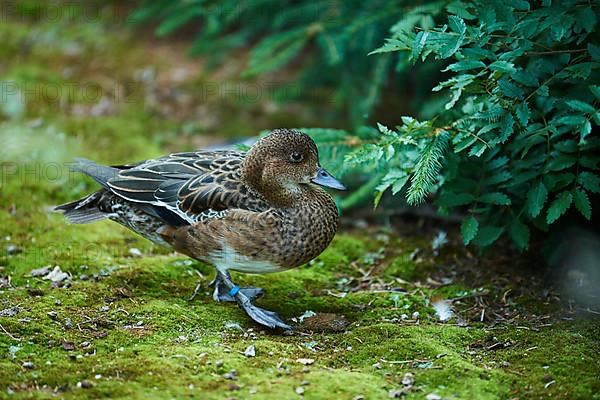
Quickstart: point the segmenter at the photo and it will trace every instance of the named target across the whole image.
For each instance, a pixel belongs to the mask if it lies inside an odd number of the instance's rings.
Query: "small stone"
[[[51,311],[47,313],[48,317],[53,320],[57,320],[58,316],[58,313],[55,311]]]
[[[300,386],[295,389],[296,394],[301,395],[303,395],[305,390],[304,389],[302,386]]]
[[[95,380],[96,378],[97,380],[102,378],[102,375],[100,374],[96,374],[95,376]]]
[[[62,304],[62,302],[61,301],[57,299],[54,304],[57,306],[61,306]]]
[[[412,319],[415,320],[419,320],[420,316],[420,313],[417,311],[416,311],[412,313]]]
[[[77,386],[78,388],[82,388],[86,389],[94,387],[93,386],[93,385],[90,381],[86,380],[83,380],[79,382],[78,381]]]
[[[192,384],[189,384],[188,387],[189,390],[192,390],[196,387]]]
[[[408,315],[406,314],[401,314],[401,318],[402,320],[406,320],[408,319]]]
[[[38,288],[30,288],[28,289],[27,290],[28,294],[33,297],[42,296],[44,295],[44,291]]]
[[[89,276],[86,274],[81,274],[79,278],[80,280],[85,281],[89,280]]]
[[[218,368],[222,367],[224,365],[224,361],[220,359],[215,361],[215,366]]]
[[[311,365],[313,364],[315,360],[314,359],[306,358],[300,358],[296,360],[296,362],[305,365]]]
[[[17,254],[21,252],[21,250],[17,245],[13,244],[8,244],[7,246],[6,244],[5,251],[6,255],[11,256]]]
[[[431,393],[426,396],[426,400],[441,400],[442,398],[442,397],[434,393]]]
[[[49,265],[47,266],[36,269],[31,270],[29,276],[32,277],[41,277],[47,275],[50,271],[50,267]]]
[[[100,313],[101,312],[108,312],[110,309],[111,308],[107,305],[105,305],[99,308]]]
[[[26,369],[34,369],[35,367],[34,363],[30,361],[27,361],[22,363],[22,367]]]
[[[243,331],[243,329],[238,322],[226,322],[224,325],[225,329],[232,330]]]
[[[142,253],[138,248],[130,248],[129,251],[129,255],[132,257],[142,257],[143,254]]]
[[[401,382],[404,386],[409,387],[414,385],[415,379],[413,374],[409,372],[407,373],[405,373],[404,377],[403,377]]]
[[[2,310],[0,310],[0,317],[10,317],[14,316],[18,314],[20,310],[19,306],[16,306]]]
[[[230,372],[223,374],[223,376],[225,379],[232,380],[236,380],[237,378],[237,371],[234,369],[233,368]]]
[[[75,346],[73,342],[65,341],[63,341],[62,344],[63,349],[69,351],[71,351],[75,349]]]
[[[255,357],[256,355],[256,350],[254,345],[250,345],[245,349],[244,354],[247,357]]]
[[[502,361],[500,364],[500,365],[502,368],[506,368],[510,366],[511,364],[507,361]]]
[[[64,323],[65,327],[65,328],[69,329],[73,328],[73,324],[70,318],[66,318]]]

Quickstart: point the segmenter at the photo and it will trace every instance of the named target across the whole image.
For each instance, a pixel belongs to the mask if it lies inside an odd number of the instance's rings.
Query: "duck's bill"
[[[347,188],[339,181],[335,178],[328,172],[324,168],[320,167],[317,172],[316,176],[311,179],[312,182],[321,186],[338,190],[346,190]]]

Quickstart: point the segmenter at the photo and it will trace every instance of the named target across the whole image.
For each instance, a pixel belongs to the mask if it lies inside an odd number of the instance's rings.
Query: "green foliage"
[[[393,129],[380,126],[380,138],[361,145],[345,159],[358,165],[380,158],[379,169],[387,171],[377,189],[376,204],[390,187],[395,195],[408,180],[411,184],[406,193],[409,204],[416,204],[435,192],[435,201],[443,213],[460,208],[466,215],[461,227],[464,242],[486,247],[506,233],[520,250],[527,248],[531,229],[546,229],[561,219],[572,206],[587,220],[592,216],[591,195],[600,192],[600,180],[598,173],[600,138],[591,130],[600,120],[600,94],[598,69],[600,57],[596,27],[600,5],[582,1],[565,1],[539,5],[523,1],[473,1],[449,3],[445,7],[447,18],[444,25],[425,29],[407,23],[416,15],[422,15],[422,8],[409,13],[391,29],[391,37],[374,53],[407,52],[413,62],[435,59],[448,60],[444,71],[448,76],[432,90],[447,95],[447,101],[436,109],[431,120],[419,122],[403,116],[401,125]],[[448,146],[443,145],[447,136]]]

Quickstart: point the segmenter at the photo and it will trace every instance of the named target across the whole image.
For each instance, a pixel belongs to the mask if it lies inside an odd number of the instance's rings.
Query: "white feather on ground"
[[[453,306],[451,300],[438,299],[431,302],[439,319],[441,322],[447,321],[452,318],[454,314],[453,311]]]

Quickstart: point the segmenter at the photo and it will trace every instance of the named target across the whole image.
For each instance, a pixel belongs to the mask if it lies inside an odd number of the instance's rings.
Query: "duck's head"
[[[279,198],[285,197],[289,199],[310,185],[315,184],[325,187],[340,190],[346,190],[345,186],[324,169],[319,163],[317,147],[312,139],[307,135],[297,130],[285,129],[278,129],[273,131],[267,136],[259,140],[248,153],[244,162],[243,175],[244,180],[252,187],[268,198],[272,195]]]

